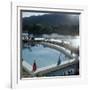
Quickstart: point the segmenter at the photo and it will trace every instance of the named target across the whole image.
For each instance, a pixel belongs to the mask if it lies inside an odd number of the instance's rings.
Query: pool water
[[[54,49],[47,47],[42,46],[44,45],[34,45],[36,46],[32,46],[31,49],[27,48],[22,49],[22,59],[29,63],[31,65],[33,65],[35,59],[37,66],[37,68],[40,68],[49,66],[55,64],[56,64],[56,66],[59,59],[59,55],[60,57],[61,63],[69,59],[68,57],[67,57],[62,53],[61,52]]]

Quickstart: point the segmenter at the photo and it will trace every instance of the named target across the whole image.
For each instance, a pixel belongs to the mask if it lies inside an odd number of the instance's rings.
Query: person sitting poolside
[[[59,61],[58,59],[57,65],[60,65],[61,64],[61,60],[59,55]]]

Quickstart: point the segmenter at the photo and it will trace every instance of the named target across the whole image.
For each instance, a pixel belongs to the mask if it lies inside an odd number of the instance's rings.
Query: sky
[[[36,12],[38,13],[34,12],[22,12],[22,17],[26,17],[35,16],[47,14],[49,13],[44,13]]]
[[[22,16],[23,18],[26,17],[37,16],[46,14],[50,14],[48,13],[36,12],[28,12],[24,11],[26,12],[22,12]],[[66,16],[73,21],[73,20],[77,20],[78,18],[77,19],[78,15],[79,14],[67,14]]]

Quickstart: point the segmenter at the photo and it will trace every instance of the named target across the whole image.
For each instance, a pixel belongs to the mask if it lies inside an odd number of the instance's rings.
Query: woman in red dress
[[[37,69],[36,61],[34,60],[32,71],[36,71]]]

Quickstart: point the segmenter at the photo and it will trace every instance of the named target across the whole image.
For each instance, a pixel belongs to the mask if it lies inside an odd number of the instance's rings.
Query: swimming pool
[[[67,57],[62,53],[61,52],[54,49],[47,47],[43,47],[45,46],[39,44],[34,46],[33,45],[30,49],[28,48],[23,48],[22,51],[22,59],[29,63],[31,65],[33,65],[35,59],[37,66],[37,68],[40,68],[49,66],[55,64],[56,64],[56,66],[59,59],[59,55],[60,57],[61,63],[69,59],[69,57]]]

